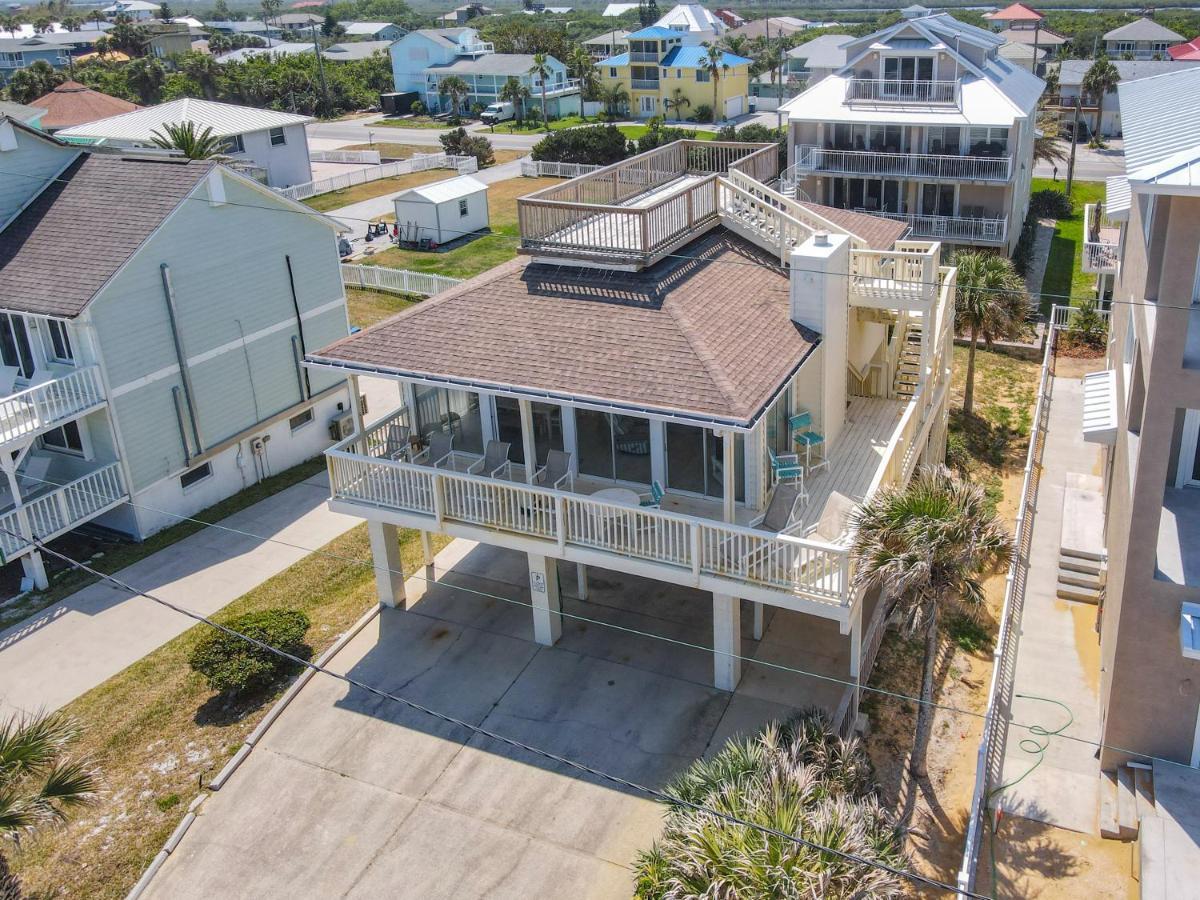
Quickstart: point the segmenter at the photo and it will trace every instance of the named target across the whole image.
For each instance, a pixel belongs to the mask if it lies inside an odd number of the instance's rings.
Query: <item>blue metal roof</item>
[[[627,35],[627,39],[658,39],[683,38],[683,33],[668,28],[656,26],[651,26]]]
[[[628,52],[626,52],[600,61],[597,66],[608,66],[615,67],[626,66],[630,64],[630,57]]]
[[[683,46],[672,49],[660,64],[664,67],[691,68],[706,68],[708,64],[707,48],[700,46]],[[722,55],[722,64],[731,68],[749,64],[751,60],[724,51]]]

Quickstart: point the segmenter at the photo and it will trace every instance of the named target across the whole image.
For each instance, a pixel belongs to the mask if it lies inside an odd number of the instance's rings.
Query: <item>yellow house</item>
[[[628,35],[629,51],[606,59],[596,64],[605,87],[619,82],[630,94],[630,115],[642,119],[662,114],[667,120],[693,115],[702,106],[714,108],[714,75],[710,70],[707,47],[685,43],[688,34],[670,28],[652,26]],[[751,60],[724,52],[716,77],[716,103],[714,114],[717,120],[735,117],[748,112],[749,75]],[[676,98],[683,100],[682,108],[676,110]]]

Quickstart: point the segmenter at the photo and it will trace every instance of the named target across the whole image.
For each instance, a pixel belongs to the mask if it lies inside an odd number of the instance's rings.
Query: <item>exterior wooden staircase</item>
[[[919,385],[921,362],[922,325],[919,320],[909,319],[904,327],[904,333],[900,336],[901,343],[893,380],[893,395],[897,398],[906,401],[912,399]]]

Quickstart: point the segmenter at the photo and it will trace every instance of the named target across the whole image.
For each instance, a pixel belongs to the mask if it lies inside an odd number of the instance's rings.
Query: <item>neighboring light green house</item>
[[[0,117],[0,451],[0,546],[7,562],[21,556],[29,581],[45,585],[45,571],[27,536],[48,539],[91,520],[139,539],[323,450],[350,407],[345,378],[301,368],[304,353],[349,333],[334,222],[214,162],[126,156],[86,150]]]

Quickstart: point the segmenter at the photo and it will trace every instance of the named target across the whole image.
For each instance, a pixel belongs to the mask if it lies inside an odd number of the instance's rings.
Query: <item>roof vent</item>
[[[824,231],[817,231],[814,235],[814,246],[826,247],[830,246],[829,234]]]

